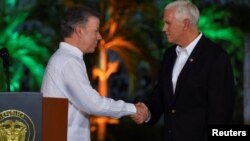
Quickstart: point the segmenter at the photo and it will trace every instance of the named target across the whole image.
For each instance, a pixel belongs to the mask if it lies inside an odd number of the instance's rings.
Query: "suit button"
[[[175,112],[175,109],[172,109],[171,112],[173,114],[175,114],[176,110]]]

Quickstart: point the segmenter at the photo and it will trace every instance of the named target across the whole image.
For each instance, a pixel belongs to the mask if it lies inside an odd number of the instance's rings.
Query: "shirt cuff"
[[[149,114],[148,117],[145,121],[145,123],[148,123],[151,118],[151,112],[149,110]]]
[[[137,112],[136,108],[134,104],[127,103],[126,106],[126,110],[129,111],[130,115],[135,114]]]

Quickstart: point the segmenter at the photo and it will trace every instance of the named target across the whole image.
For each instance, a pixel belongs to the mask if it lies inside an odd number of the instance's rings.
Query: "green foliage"
[[[25,35],[20,29],[24,24],[29,14],[30,9],[26,7],[21,8],[18,4],[22,4],[22,2],[16,3],[16,1],[10,1],[6,0],[5,3],[2,2],[1,4],[5,4],[5,8],[0,10],[1,14],[4,18],[0,19],[0,48],[5,47],[9,50],[10,58],[10,79],[11,91],[40,91],[40,87],[43,75],[44,70],[44,66],[49,57],[49,53],[47,49],[42,45],[38,44],[38,40],[43,40],[42,34],[37,40],[37,36],[40,33]],[[0,85],[1,83],[0,91],[7,91],[6,86],[4,86],[6,79],[0,79]],[[4,73],[1,73],[1,77],[5,78]],[[0,71],[3,72],[2,66]]]
[[[242,31],[239,28],[231,26],[229,21],[230,21],[232,14],[230,11],[225,10],[225,9],[218,6],[212,6],[202,10],[199,25],[201,31],[208,37],[221,45],[230,54],[234,71],[235,77],[238,83],[238,86],[241,90],[242,86],[240,83],[241,83],[242,79],[242,75],[244,48],[243,41],[244,43],[244,35]]]

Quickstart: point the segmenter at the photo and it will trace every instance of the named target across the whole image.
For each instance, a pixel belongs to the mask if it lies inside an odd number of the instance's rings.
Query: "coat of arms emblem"
[[[35,127],[33,122],[28,115],[27,115],[21,111],[15,110],[7,110],[0,112],[0,141],[35,141]]]

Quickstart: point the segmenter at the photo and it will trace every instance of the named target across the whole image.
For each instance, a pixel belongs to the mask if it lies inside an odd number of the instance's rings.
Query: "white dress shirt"
[[[175,94],[175,90],[178,79],[178,77],[186,62],[188,58],[192,52],[194,48],[200,39],[202,35],[202,33],[201,33],[186,47],[182,47],[178,46],[176,47],[177,59],[176,59],[172,74],[172,78],[173,90]]]
[[[116,101],[112,99],[106,97],[100,96],[98,92],[91,86],[87,73],[85,64],[83,60],[83,53],[77,48],[71,45],[64,42],[61,42],[58,50],[54,53],[49,62],[46,68],[43,80],[41,91],[45,97],[51,97],[66,98],[69,100],[68,119],[68,141],[90,141],[90,126],[89,119],[90,115],[103,116],[107,116],[115,118],[119,118],[126,115],[130,115],[136,113],[136,109],[134,104],[126,103],[121,100]]]

